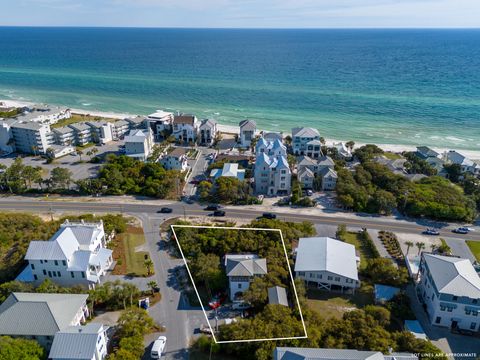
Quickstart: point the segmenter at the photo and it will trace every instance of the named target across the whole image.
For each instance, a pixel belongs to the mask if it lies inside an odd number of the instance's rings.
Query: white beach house
[[[256,276],[263,276],[267,274],[267,266],[266,259],[259,258],[257,254],[226,254],[224,265],[226,269],[226,274],[229,280],[229,292],[230,300],[233,301],[240,299],[243,293],[248,289],[250,284]]]

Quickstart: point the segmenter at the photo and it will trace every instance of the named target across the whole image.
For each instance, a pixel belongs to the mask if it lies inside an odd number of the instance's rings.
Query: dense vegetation
[[[408,161],[404,164],[406,169],[409,174],[421,174],[429,176],[437,175],[437,170],[424,160],[419,158],[415,153],[411,152],[404,152],[403,155]]]
[[[240,181],[239,179],[231,177],[220,177],[213,184],[208,181],[202,181],[198,187],[198,193],[201,201],[224,204],[234,204],[239,205],[256,203],[257,201],[256,197],[252,196],[252,189],[250,185],[247,181]]]
[[[44,221],[40,217],[28,214],[10,213],[0,213],[0,282],[11,280],[19,273],[23,265],[23,260],[31,240],[48,240],[58,229],[61,223],[65,221],[66,217],[53,221]],[[113,215],[109,214],[101,216],[94,216],[90,214],[75,216],[68,216],[68,219],[72,221],[83,219],[87,221],[98,221],[103,220],[105,231],[109,234],[113,229],[118,233],[125,231],[127,220],[120,215]]]
[[[357,149],[355,155],[361,160],[361,164],[356,167],[353,173],[345,169],[339,169],[337,186],[338,200],[347,208],[361,212],[388,214],[392,213],[396,208],[408,216],[425,217],[442,220],[465,221],[470,221],[475,218],[476,214],[475,204],[471,197],[466,196],[461,187],[453,185],[449,180],[435,176],[428,177],[416,182],[412,182],[400,175],[396,175],[385,166],[371,161],[372,157],[379,152],[375,148],[370,146]]]
[[[0,359],[17,360],[22,360],[26,359],[33,360],[41,360],[46,359],[46,353],[44,349],[34,340],[29,340],[18,338],[13,338],[6,336],[0,336]]]

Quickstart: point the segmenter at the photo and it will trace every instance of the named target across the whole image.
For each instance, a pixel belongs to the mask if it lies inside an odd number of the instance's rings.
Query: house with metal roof
[[[199,128],[199,143],[200,145],[209,146],[213,145],[218,133],[218,125],[216,120],[212,119],[205,119],[201,121]]]
[[[151,154],[154,142],[153,135],[150,129],[132,129],[124,139],[125,145],[125,154],[138,160],[142,161],[146,161]]]
[[[462,173],[469,173],[476,176],[480,176],[480,165],[468,158],[462,154],[454,150],[449,150],[445,155],[445,159],[447,163],[459,165]]]
[[[108,327],[98,323],[91,323],[81,326],[72,326],[60,331],[56,333],[49,353],[49,359],[54,360],[104,360],[108,353],[107,348],[108,339],[107,334]]]
[[[210,177],[216,180],[221,177],[232,177],[236,178],[242,182],[245,178],[245,169],[239,169],[239,164],[235,163],[224,163],[223,168],[221,169],[212,169],[211,174],[210,172]]]
[[[276,287],[272,287],[268,288],[268,296],[269,304],[278,305],[289,306],[287,295],[286,288],[278,286],[274,286]]]
[[[327,237],[311,237],[309,238],[300,238],[298,246],[296,250],[295,267],[295,271],[296,277],[304,280],[307,285],[317,287],[321,289],[346,291],[353,292],[360,287],[357,268],[359,261],[354,246],[344,242]]]
[[[276,347],[273,352],[273,360],[394,360],[392,359],[401,360],[416,360],[419,358],[413,354],[403,353],[393,353],[388,355],[384,355],[380,352],[372,351],[366,351],[343,349],[306,348],[284,347]]]
[[[267,274],[267,266],[266,259],[260,258],[255,254],[227,254],[225,256],[224,263],[226,274],[229,280],[229,290],[230,300],[233,301],[241,298],[242,293],[246,291],[255,277],[259,276],[263,276]]]
[[[29,263],[17,279],[28,280],[38,284],[47,278],[63,286],[83,285],[92,288],[99,283],[113,263],[112,250],[106,248],[107,241],[104,230],[103,223],[69,222],[68,220],[63,223],[58,231],[47,241],[31,241],[24,259]]]
[[[305,155],[313,158],[317,158],[322,156],[320,137],[318,130],[312,128],[304,127],[296,127],[292,129],[292,146],[293,154],[299,156]]]
[[[88,308],[86,303],[88,296],[87,294],[58,294],[36,293],[29,293],[13,292],[0,306],[0,335],[4,335],[37,340],[40,344],[48,349],[51,345],[54,337],[57,332],[62,331],[71,326],[77,326],[84,322],[88,314]]]
[[[429,319],[432,325],[434,325],[456,329],[456,328],[476,332],[480,332],[480,278],[470,260],[461,258],[437,255],[423,252],[421,256],[419,271],[417,279],[417,292],[425,304]]]
[[[301,156],[297,158],[297,176],[304,189],[313,189],[316,177],[320,180],[317,184],[320,184],[317,190],[321,190],[326,191],[335,189],[338,177],[336,172],[334,169],[335,163],[331,157],[322,155],[318,158],[314,159],[308,156]]]
[[[244,148],[248,148],[250,147],[252,142],[255,138],[257,134],[257,125],[255,121],[254,120],[246,119],[247,120],[243,120],[239,123],[240,131],[239,139],[238,139],[240,147]]]
[[[282,156],[287,157],[287,149],[280,139],[276,139],[271,141],[267,140],[262,136],[257,142],[255,148],[255,152],[257,156],[263,153],[269,156]]]

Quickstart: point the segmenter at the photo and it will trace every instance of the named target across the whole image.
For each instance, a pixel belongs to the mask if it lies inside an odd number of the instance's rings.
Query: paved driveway
[[[197,147],[200,153],[196,160],[192,160],[189,164],[192,170],[187,180],[184,190],[184,194],[188,196],[195,195],[196,191],[196,185],[190,183],[190,181],[199,177],[200,176],[205,175],[206,170],[209,164],[207,157],[212,153],[217,152],[213,149],[201,147]]]
[[[476,261],[476,260],[466,243],[465,240],[461,239],[449,238],[445,238],[445,240],[447,244],[451,249],[453,255],[460,256],[458,257],[469,259],[472,263]]]

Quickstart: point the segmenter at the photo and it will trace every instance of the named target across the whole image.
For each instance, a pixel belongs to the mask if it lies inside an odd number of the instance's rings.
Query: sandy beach
[[[123,119],[134,116],[138,116],[139,114],[118,113],[93,110],[76,109],[70,108],[71,112],[75,114],[96,116],[114,119]],[[392,144],[379,144],[375,144],[386,151],[399,153],[405,151],[414,151],[416,150],[415,146],[410,145]],[[5,100],[0,100],[0,102],[9,107],[17,107],[32,106],[37,104],[30,102],[20,101],[7,99]],[[224,133],[237,134],[239,133],[239,128],[231,125],[218,124],[219,131]],[[480,151],[470,150],[463,150],[462,148],[459,152],[472,160],[480,161]],[[348,141],[350,139],[342,139],[344,140],[327,138],[326,143],[327,146],[331,146],[336,143]],[[439,153],[443,153],[450,150],[456,150],[451,148],[431,147],[431,148]],[[355,147],[363,146],[367,143],[355,142]],[[283,132],[284,137],[290,133]],[[417,145],[421,146],[423,144],[420,143]]]

